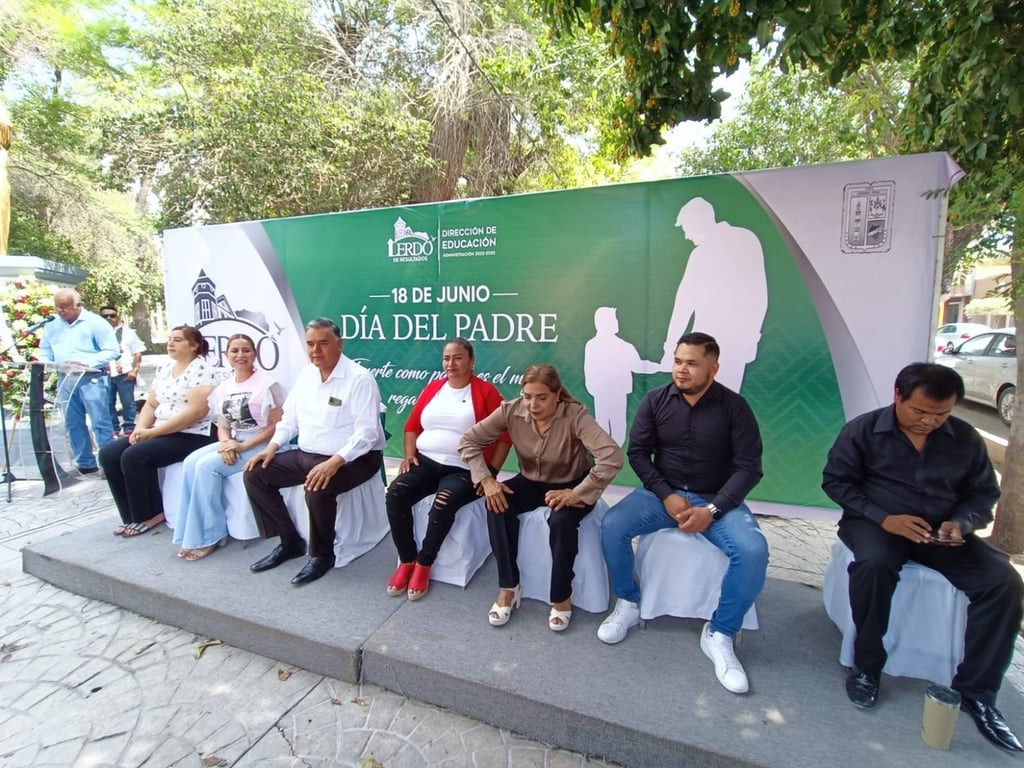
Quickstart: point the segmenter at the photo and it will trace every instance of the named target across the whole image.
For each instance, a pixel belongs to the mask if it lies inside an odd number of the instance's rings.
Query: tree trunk
[[[1009,435],[1009,440],[1004,463],[1001,488],[1002,494],[997,510],[991,538],[992,543],[1011,554],[1024,554],[1024,418],[1021,414],[1020,404],[1015,404],[1015,412]],[[1012,196],[1015,220],[1011,266],[1011,291],[1017,334],[1017,390],[1024,381],[1024,356],[1021,343],[1024,338],[1024,275],[1024,186],[1017,188]],[[1015,396],[1020,399],[1020,391]]]

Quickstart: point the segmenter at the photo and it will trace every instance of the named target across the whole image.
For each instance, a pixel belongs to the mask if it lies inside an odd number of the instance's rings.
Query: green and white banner
[[[345,353],[375,373],[387,408],[390,455],[401,456],[401,428],[420,390],[439,370],[444,341],[462,335],[476,346],[476,371],[510,397],[518,394],[520,373],[533,362],[557,365],[565,383],[621,444],[643,394],[669,381],[668,367],[677,337],[689,329],[712,333],[722,346],[720,381],[745,395],[758,417],[764,441],[764,478],[751,497],[763,511],[785,511],[784,506],[831,506],[819,487],[826,451],[846,419],[892,400],[893,377],[904,364],[929,357],[944,220],[944,194],[960,171],[946,154],[928,155],[693,178],[175,230],[164,233],[168,320],[198,325],[220,358],[228,335],[245,331],[257,340],[260,364],[287,386],[306,361],[303,326],[313,316],[331,316],[344,331]],[[635,485],[636,477],[626,468],[615,482]]]

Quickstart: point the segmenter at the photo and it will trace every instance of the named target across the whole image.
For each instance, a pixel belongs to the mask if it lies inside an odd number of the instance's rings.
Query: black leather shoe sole
[[[869,709],[874,707],[877,701],[879,689],[879,683],[867,674],[856,669],[846,679],[846,690],[849,700],[857,707],[863,709]]]
[[[1007,752],[1019,753],[1024,751],[1024,747],[1006,723],[1001,713],[992,705],[986,704],[963,696],[961,707],[974,721],[980,733],[991,743]]]
[[[253,572],[261,572],[275,568],[285,562],[302,556],[304,552],[296,550],[287,550],[278,545],[272,552],[263,558],[251,564],[249,568]]]

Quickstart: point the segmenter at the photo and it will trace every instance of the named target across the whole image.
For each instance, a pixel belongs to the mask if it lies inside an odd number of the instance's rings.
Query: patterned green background
[[[440,333],[454,336],[453,313],[484,314],[557,313],[557,344],[475,341],[478,372],[521,371],[532,362],[553,362],[573,395],[593,407],[583,383],[583,348],[594,333],[593,312],[599,306],[616,306],[621,336],[635,345],[644,359],[659,360],[677,288],[692,247],[674,224],[680,206],[697,196],[713,204],[719,220],[754,231],[762,241],[770,298],[757,360],[747,368],[742,391],[758,417],[764,441],[764,478],[750,498],[801,505],[832,506],[819,488],[825,454],[845,420],[834,368],[816,312],[793,257],[769,216],[740,183],[727,175],[358,212],[264,222],[304,321],[316,315],[379,317],[385,338],[349,338],[344,352],[373,370],[390,361],[393,368],[439,370],[443,340],[399,341],[391,338],[395,313],[437,315]],[[399,215],[413,230],[438,235],[444,228],[497,227],[495,255],[438,259],[439,237],[428,262],[393,263],[386,248]],[[390,298],[393,288],[430,287],[435,295],[442,286],[487,285],[492,293],[516,294],[482,303],[398,305]],[[378,377],[383,397],[418,395],[425,381]],[[629,421],[644,393],[669,381],[668,374],[634,375],[634,391],[629,404]],[[389,455],[400,455],[403,415],[393,403],[388,411]],[[507,398],[518,394],[518,385],[506,382],[498,386]],[[636,477],[627,468],[616,481],[635,485]],[[724,274],[723,281],[743,281],[742,274]]]

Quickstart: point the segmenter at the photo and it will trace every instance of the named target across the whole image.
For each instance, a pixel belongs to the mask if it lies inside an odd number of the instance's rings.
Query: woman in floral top
[[[171,360],[159,369],[131,435],[117,439],[100,450],[99,459],[122,521],[114,530],[115,535],[133,537],[149,531],[165,520],[157,469],[182,461],[191,452],[212,442],[208,399],[218,381],[213,369],[205,360],[210,346],[197,329],[186,325],[173,328],[167,342],[167,353]]]

